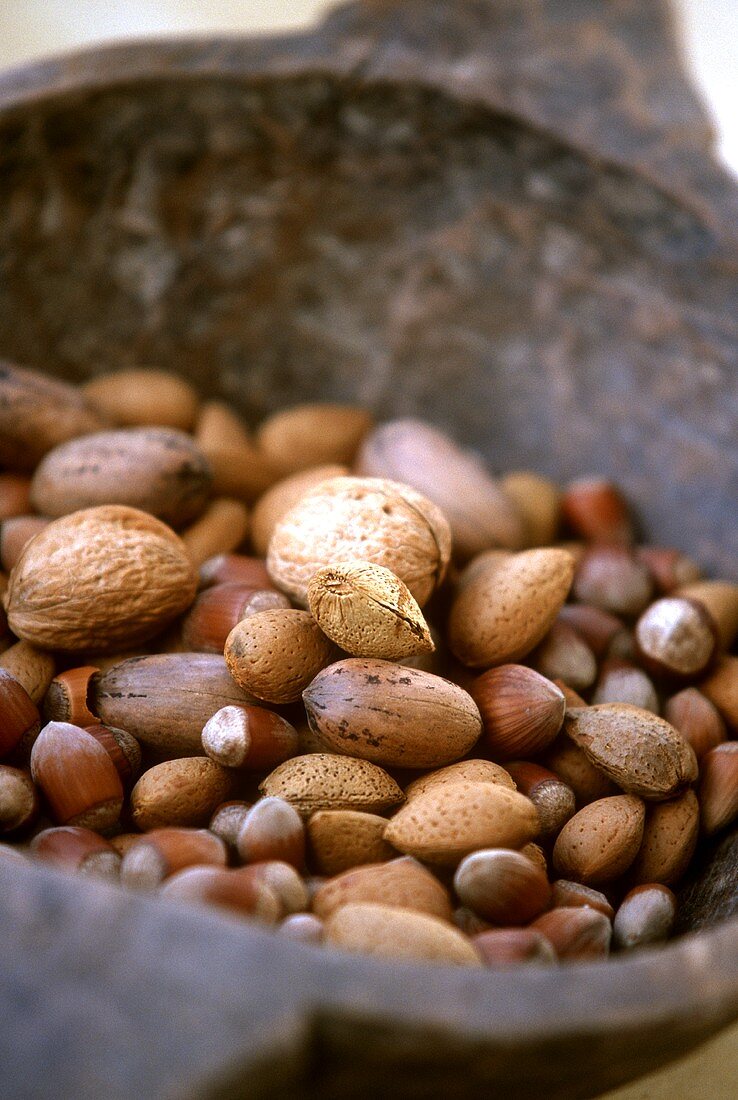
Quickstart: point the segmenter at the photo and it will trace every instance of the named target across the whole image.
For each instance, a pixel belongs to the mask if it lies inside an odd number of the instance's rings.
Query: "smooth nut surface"
[[[348,810],[318,811],[307,821],[307,830],[313,863],[319,873],[325,875],[337,875],[344,871],[366,864],[379,863],[390,859],[396,854],[393,848],[383,837],[387,822],[382,816],[365,812]]]
[[[613,881],[628,869],[637,855],[642,839],[645,820],[645,807],[641,800],[631,795],[618,795],[599,800],[584,807],[565,824],[556,841],[553,858],[556,871],[561,876],[590,886]]]
[[[401,857],[385,863],[352,868],[330,879],[318,888],[313,899],[313,911],[324,920],[344,905],[360,902],[381,903],[428,914],[449,922],[452,915],[451,902],[448,891],[434,875],[413,858]]]
[[[206,757],[188,757],[163,762],[144,772],[132,790],[130,798],[131,817],[136,827],[143,831],[166,826],[206,826],[215,808],[229,798],[232,788],[232,775],[224,768]]]
[[[224,654],[228,668],[239,687],[262,700],[275,703],[297,702],[306,687],[334,655],[333,646],[309,612],[291,609],[276,609],[261,612],[238,623],[227,637]]]
[[[529,757],[539,753],[552,743],[562,726],[566,705],[563,693],[556,685],[533,669],[513,664],[505,664],[484,673],[475,679],[471,686],[471,693],[480,711],[484,729],[483,741],[492,755],[500,760]]]
[[[429,915],[386,905],[363,903],[354,903],[342,907],[330,916],[325,924],[325,939],[327,943],[345,951],[389,959],[437,962],[468,966],[481,966],[481,958],[471,942],[457,930],[445,922]]]

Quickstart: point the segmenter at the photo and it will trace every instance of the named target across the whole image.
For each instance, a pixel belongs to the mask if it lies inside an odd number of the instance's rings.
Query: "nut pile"
[[[702,578],[697,565],[674,548],[637,544],[630,510],[615,485],[594,476],[561,487],[528,470],[493,478],[481,461],[425,422],[403,419],[377,426],[363,409],[304,404],[269,417],[252,436],[227,403],[200,400],[184,380],[159,371],[120,372],[75,388],[5,363],[0,368],[0,579],[0,859],[39,861],[186,902],[217,906],[297,940],[375,956],[494,967],[600,957],[668,939],[677,913],[675,892],[699,844],[732,824],[738,808],[738,584]]]

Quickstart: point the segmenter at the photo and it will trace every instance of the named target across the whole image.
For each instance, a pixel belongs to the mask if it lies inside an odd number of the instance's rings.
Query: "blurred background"
[[[282,31],[306,25],[333,5],[333,0],[140,0],[32,0],[0,0],[0,68],[84,45],[125,38],[165,34]],[[738,174],[738,0],[672,0],[687,64],[715,120],[721,158]]]

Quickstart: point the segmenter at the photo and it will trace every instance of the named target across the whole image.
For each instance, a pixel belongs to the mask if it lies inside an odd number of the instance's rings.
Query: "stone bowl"
[[[360,401],[381,415],[417,413],[448,429],[499,468],[533,467],[562,480],[591,470],[616,477],[636,504],[645,533],[682,548],[718,575],[735,578],[738,463],[736,196],[731,183],[709,160],[709,128],[677,68],[661,4],[603,6],[586,0],[576,18],[563,0],[509,3],[369,0],[335,12],[318,30],[296,37],[158,42],[94,50],[0,76],[0,356],[77,381],[117,367],[156,363],[238,403],[249,418],[305,398]],[[285,943],[230,918],[162,903],[38,867],[0,866],[0,914],[4,944],[0,1062],[6,1096],[121,1097],[370,1097],[383,1085],[395,1096],[591,1097],[683,1054],[738,1016],[737,835],[706,846],[682,898],[681,937],[668,946],[610,962],[494,973],[380,963]]]

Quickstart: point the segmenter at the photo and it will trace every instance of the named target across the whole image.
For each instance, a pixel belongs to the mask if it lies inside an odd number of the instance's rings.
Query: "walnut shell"
[[[318,486],[299,501],[277,524],[269,544],[267,567],[274,582],[302,606],[307,606],[307,585],[317,569],[339,562],[366,560],[389,569],[404,581],[419,605],[423,605],[443,579],[451,554],[451,532],[447,521],[437,506],[405,485],[383,479],[346,477],[332,479]]]
[[[197,575],[181,541],[169,527],[146,513],[128,507],[113,505],[79,511],[54,521],[28,543],[12,571],[4,599],[9,623],[15,635],[41,648],[66,651],[87,650],[114,652],[141,642],[155,635],[193,602],[197,586]]]

